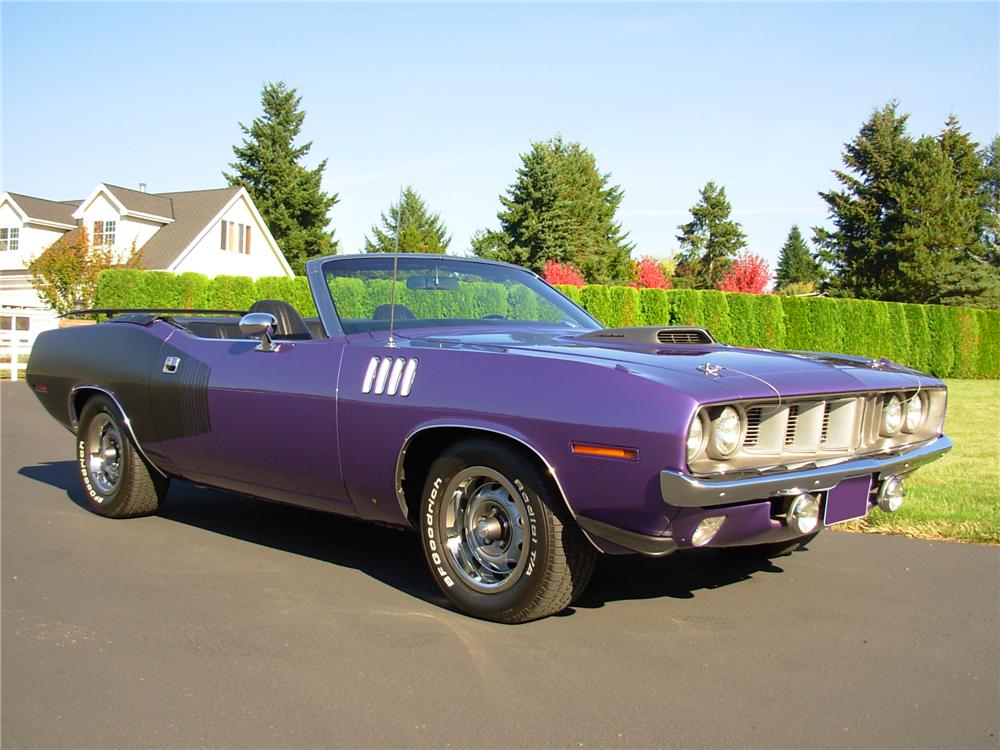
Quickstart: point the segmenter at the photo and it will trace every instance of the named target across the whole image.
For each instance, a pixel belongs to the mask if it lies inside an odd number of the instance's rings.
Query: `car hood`
[[[786,396],[924,387],[940,385],[934,378],[885,360],[812,352],[787,352],[712,344],[667,345],[626,343],[588,338],[563,331],[507,331],[474,329],[422,334],[407,332],[407,344],[414,347],[461,348],[507,352],[527,356],[573,359],[625,369],[638,376],[654,379],[686,392],[704,401],[739,398],[767,398],[779,394]]]

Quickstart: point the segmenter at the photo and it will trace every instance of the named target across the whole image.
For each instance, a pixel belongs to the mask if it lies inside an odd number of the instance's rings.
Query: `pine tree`
[[[963,132],[956,116],[949,115],[941,132],[937,138],[942,150],[949,160],[960,191],[959,195],[964,199],[975,199],[979,196],[984,175],[984,165],[978,150],[979,144],[972,140],[969,133]]]
[[[822,278],[822,270],[820,265],[811,254],[806,241],[797,225],[793,225],[781,250],[775,278],[777,291],[782,291],[792,284],[801,285],[810,284],[816,286]]]
[[[391,205],[388,211],[381,214],[381,228],[374,224],[371,229],[372,239],[365,237],[365,252],[378,252],[387,253],[398,252],[415,253],[445,253],[451,241],[446,229],[437,213],[431,214],[420,196],[410,185],[403,190],[400,201]]]
[[[891,102],[872,114],[853,141],[846,144],[842,160],[849,171],[834,170],[834,175],[844,188],[840,191],[820,192],[821,196],[828,205],[835,229],[815,228],[813,237],[820,249],[820,257],[832,267],[831,291],[865,298],[892,299],[897,293],[899,274],[895,240],[901,226],[897,196],[902,175],[910,165],[914,145],[906,130],[908,115],[897,113],[897,102]]]
[[[995,269],[1000,271],[1000,134],[979,153],[983,168],[980,194],[983,213],[980,225],[978,255]]]
[[[725,189],[710,181],[701,189],[699,202],[691,208],[692,220],[678,227],[681,232],[677,237],[682,251],[678,259],[678,275],[690,277],[695,288],[715,289],[726,274],[739,250],[746,246],[746,237],[739,223],[731,219],[731,206],[726,196]]]
[[[242,145],[232,147],[236,158],[230,165],[234,174],[223,173],[229,184],[246,188],[294,272],[302,274],[307,258],[337,251],[333,233],[328,231],[328,212],[338,201],[338,194],[326,194],[320,184],[328,160],[322,160],[316,168],[309,170],[300,163],[311,148],[311,142],[296,146],[294,142],[300,132],[306,113],[300,109],[301,98],[283,82],[264,84],[261,96],[263,115],[254,119],[250,126],[239,125],[244,136]]]
[[[599,172],[593,154],[576,142],[568,143],[557,137],[545,142],[535,142],[528,153],[520,155],[522,162],[514,182],[500,198],[503,208],[497,213],[501,230],[482,230],[473,237],[472,248],[475,255],[512,262],[542,272],[548,260],[573,264],[583,272],[588,281],[603,283],[627,280],[630,276],[630,254],[633,246],[614,217],[624,195],[619,186],[609,184],[610,174]]]
[[[898,113],[898,106],[895,101],[874,112],[853,141],[846,145],[843,160],[850,172],[834,171],[844,190],[820,193],[829,207],[835,230],[815,229],[815,236],[823,258],[833,266],[832,290],[867,298],[924,303],[983,304],[1000,284],[979,255],[986,217],[983,164],[969,135],[961,131],[957,119],[950,116],[939,138],[925,136],[914,141],[906,131],[907,115]]]

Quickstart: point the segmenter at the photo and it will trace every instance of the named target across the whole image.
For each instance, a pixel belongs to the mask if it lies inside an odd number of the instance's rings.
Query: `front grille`
[[[742,444],[734,455],[723,460],[711,458],[706,452],[688,464],[693,473],[704,474],[765,468],[793,468],[885,450],[930,439],[936,435],[944,416],[946,399],[944,389],[923,389],[929,401],[927,420],[916,433],[889,437],[879,434],[883,404],[893,393],[855,393],[820,395],[733,403],[744,412],[746,428]],[[710,420],[716,418],[726,404],[704,406]],[[903,399],[913,396],[914,391],[894,392]]]
[[[760,426],[762,416],[762,407],[752,407],[747,410],[747,428],[744,440],[744,446],[754,446],[758,443]]]
[[[821,431],[820,440],[821,445],[826,443],[829,431],[829,427],[831,410],[831,402],[826,402],[824,409]]]
[[[785,431],[784,440],[784,445],[791,445],[795,443],[796,437],[796,430],[799,412],[799,405],[795,404],[789,408],[788,413]]]

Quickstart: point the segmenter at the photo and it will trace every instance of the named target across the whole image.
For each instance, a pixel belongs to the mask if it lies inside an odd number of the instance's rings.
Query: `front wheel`
[[[88,400],[81,413],[77,435],[78,469],[89,506],[95,513],[112,518],[125,518],[154,514],[167,491],[168,481],[146,462],[133,444],[124,426],[124,419],[112,400],[100,394]]]
[[[541,618],[564,609],[584,590],[593,570],[596,554],[546,478],[518,452],[500,444],[476,438],[453,445],[432,464],[422,497],[420,532],[425,555],[437,583],[454,605],[465,613],[485,619],[513,624]]]

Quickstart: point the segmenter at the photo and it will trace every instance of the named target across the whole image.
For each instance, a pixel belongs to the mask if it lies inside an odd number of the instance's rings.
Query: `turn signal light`
[[[638,451],[633,449],[578,443],[571,443],[571,451],[576,454],[612,458],[635,461],[638,460]]]

